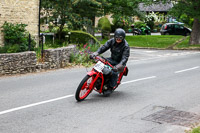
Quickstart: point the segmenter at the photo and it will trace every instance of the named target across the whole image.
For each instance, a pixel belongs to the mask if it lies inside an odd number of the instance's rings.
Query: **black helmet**
[[[123,29],[120,28],[116,29],[116,30],[114,34],[114,37],[117,38],[121,38],[121,40],[125,39],[125,31]]]

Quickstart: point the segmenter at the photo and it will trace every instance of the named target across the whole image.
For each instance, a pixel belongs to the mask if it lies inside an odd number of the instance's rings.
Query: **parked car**
[[[191,29],[190,29],[186,27],[182,24],[176,23],[167,23],[162,26],[160,31],[161,35],[180,35],[189,36],[191,33]]]

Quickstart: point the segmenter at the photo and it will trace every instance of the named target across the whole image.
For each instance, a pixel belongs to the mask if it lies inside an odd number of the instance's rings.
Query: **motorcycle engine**
[[[98,78],[95,86],[97,90],[100,90],[102,82],[102,79],[100,78]]]

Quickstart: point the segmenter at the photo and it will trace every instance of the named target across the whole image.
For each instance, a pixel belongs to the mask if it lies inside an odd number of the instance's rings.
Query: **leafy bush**
[[[131,25],[133,22],[132,18],[131,18],[127,16],[122,17],[117,15],[115,17],[113,14],[113,19],[112,23],[113,23],[112,29],[113,33],[117,28],[121,28],[125,30],[127,32],[129,31],[127,30],[131,28]]]
[[[5,22],[3,26],[2,25],[3,30],[2,31],[4,34],[4,47],[0,49],[0,53],[6,53],[21,52],[26,51],[30,48],[28,46],[29,44],[29,33],[27,32],[25,28],[28,25],[24,24],[14,24],[6,22]],[[35,44],[36,44],[34,40],[32,38],[31,41],[31,50],[34,50]]]
[[[153,30],[155,18],[152,16],[147,16],[145,19],[146,24],[152,29],[150,30]]]
[[[65,35],[69,37],[70,43],[74,43],[79,45],[83,44],[90,43],[90,40],[93,40],[96,44],[100,44],[100,43],[95,37],[88,33],[81,31],[71,31],[69,32]]]
[[[146,27],[146,23],[142,22],[143,21],[139,21],[134,23],[135,27],[136,28],[141,29],[139,28]]]
[[[98,26],[100,29],[102,33],[102,38],[104,39],[105,38],[109,39],[107,38],[110,38],[111,26],[111,24],[107,17],[103,17],[99,19]]]
[[[82,47],[76,47],[72,53],[70,57],[70,62],[76,65],[78,65],[89,66],[93,64],[93,59],[92,61],[89,57],[90,54],[98,49],[97,45],[90,45],[86,44]]]
[[[110,22],[107,17],[103,17],[99,19],[98,26],[102,31],[105,31],[110,32],[111,30],[111,26]]]

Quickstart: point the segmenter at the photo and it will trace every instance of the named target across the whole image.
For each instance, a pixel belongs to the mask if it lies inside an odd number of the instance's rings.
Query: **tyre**
[[[165,33],[164,35],[171,35],[169,33]]]
[[[94,77],[87,75],[82,79],[82,80],[79,85],[76,91],[75,97],[77,101],[83,101],[90,93],[93,89],[94,88],[90,89],[89,89],[91,82],[92,84],[93,78]]]

